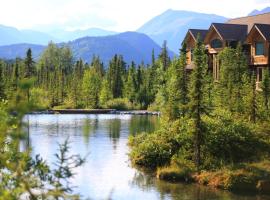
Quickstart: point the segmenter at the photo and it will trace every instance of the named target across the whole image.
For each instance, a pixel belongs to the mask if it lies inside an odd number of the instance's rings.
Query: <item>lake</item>
[[[270,196],[252,196],[245,194],[239,195],[228,192],[194,184],[173,184],[158,180],[150,174],[139,171],[131,166],[128,157],[129,148],[127,145],[129,134],[136,134],[143,131],[150,132],[154,131],[159,125],[159,117],[155,116],[127,115],[118,115],[102,114],[96,115],[90,114],[78,115],[80,114],[52,115],[39,114],[41,115],[30,115],[26,116],[25,120],[29,125],[29,140],[22,143],[25,148],[30,145],[33,150],[33,155],[39,154],[51,164],[55,161],[54,155],[58,148],[58,143],[63,143],[68,137],[71,144],[71,153],[83,156],[87,155],[87,162],[81,167],[76,170],[76,176],[72,181],[73,185],[77,186],[74,190],[82,195],[84,200],[85,198],[101,200],[105,199],[126,200],[149,200],[155,199],[168,200],[248,200],[270,200]]]

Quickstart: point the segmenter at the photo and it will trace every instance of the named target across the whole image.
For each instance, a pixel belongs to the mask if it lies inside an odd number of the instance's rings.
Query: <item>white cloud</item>
[[[189,10],[206,13],[212,13],[222,15],[228,17],[237,17],[246,15],[254,9],[261,9],[266,6],[270,6],[270,0],[213,0],[165,0],[167,1],[161,0],[45,0],[8,0],[10,1],[0,0],[0,24],[14,26],[20,28],[47,27],[54,27],[70,29],[81,28],[98,27],[118,31],[135,30],[146,22],[146,21],[168,9],[183,10]]]

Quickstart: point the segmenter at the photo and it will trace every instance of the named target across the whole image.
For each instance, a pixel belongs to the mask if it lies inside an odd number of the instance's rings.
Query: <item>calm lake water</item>
[[[160,199],[165,200],[167,199],[180,200],[270,200],[270,196],[250,196],[246,194],[240,195],[233,194],[229,192],[213,189],[204,186],[180,184],[172,184],[157,180],[149,174],[145,174],[131,167],[129,162],[128,155],[129,149],[127,145],[129,135],[144,131],[151,132],[159,125],[159,118],[155,116],[110,115],[109,115],[101,114],[97,115],[30,115],[25,118],[29,122],[30,144],[33,150],[33,155],[39,154],[51,164],[54,160],[54,155],[58,148],[58,143],[63,143],[68,137],[71,142],[71,154],[88,155],[86,164],[76,170],[77,175],[71,182],[76,186],[75,191],[83,195],[84,199],[88,198],[96,200],[110,199],[121,200],[151,200]],[[28,145],[25,141],[24,145]]]

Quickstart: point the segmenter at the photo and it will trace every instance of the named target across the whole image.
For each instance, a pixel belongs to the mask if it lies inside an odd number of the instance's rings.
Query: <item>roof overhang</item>
[[[210,42],[210,37],[212,33],[212,32],[216,32],[218,36],[219,36],[222,41],[223,39],[223,37],[222,36],[214,25],[212,24],[209,29],[209,30],[206,35],[204,40],[205,44],[211,43]]]
[[[266,37],[264,35],[261,31],[256,25],[257,24],[254,24],[247,36],[246,41],[247,43],[251,43],[251,35],[255,32],[253,31],[257,31],[262,37],[265,41],[267,41]]]

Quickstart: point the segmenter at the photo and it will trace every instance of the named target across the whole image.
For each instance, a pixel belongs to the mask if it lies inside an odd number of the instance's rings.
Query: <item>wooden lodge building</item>
[[[196,40],[198,35],[200,35],[200,39],[204,42],[207,52],[209,59],[209,68],[213,73],[214,79],[217,80],[219,79],[219,63],[217,57],[218,53],[226,47],[230,47],[235,48],[239,42],[243,45],[243,50],[247,56],[248,62],[250,69],[256,71],[257,79],[257,86],[262,80],[263,72],[263,68],[270,67],[270,13],[233,19],[232,19],[225,23],[212,23],[208,30],[194,29],[189,29],[183,42],[187,43],[186,44],[187,50],[187,70],[192,70],[194,66],[193,61],[193,50],[195,46]]]

